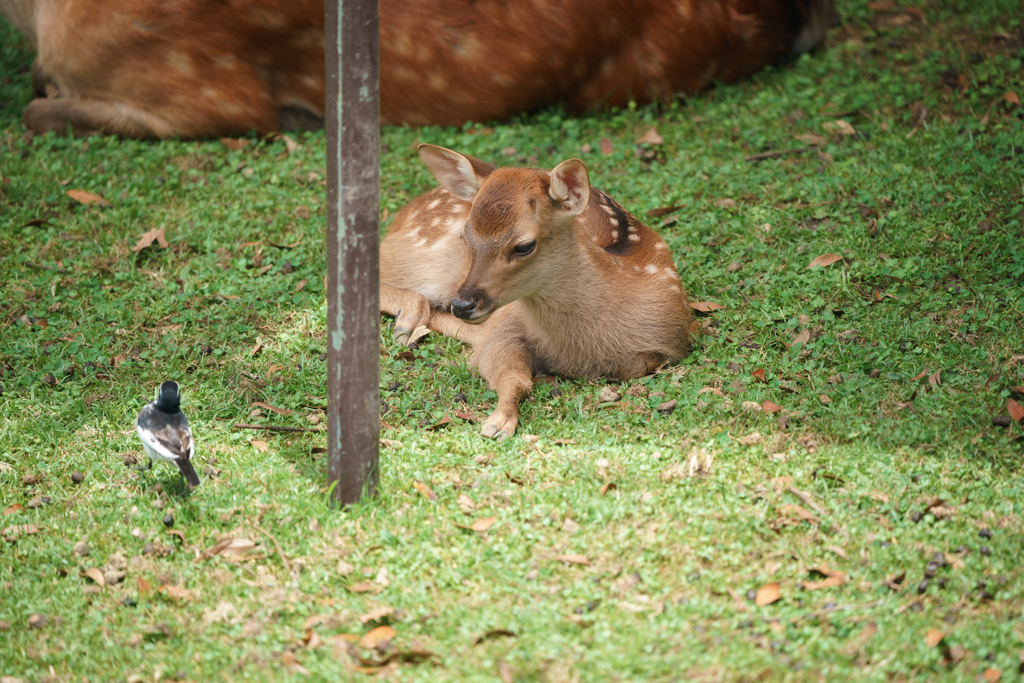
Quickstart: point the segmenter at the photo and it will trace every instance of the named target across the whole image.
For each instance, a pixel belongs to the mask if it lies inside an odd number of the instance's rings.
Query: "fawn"
[[[603,192],[591,187],[586,167],[580,159],[565,160],[550,171],[525,168],[500,168],[444,148],[423,144],[417,150],[441,186],[419,197],[398,212],[380,250],[381,312],[395,316],[395,337],[405,343],[420,325],[473,346],[472,363],[498,394],[498,406],[482,425],[482,436],[500,438],[514,434],[518,421],[518,403],[531,391],[533,374],[545,372],[572,377],[625,379],[641,377],[683,357],[690,350],[692,314],[666,242]]]
[[[561,101],[572,112],[668,100],[679,94],[691,95],[716,82],[733,83],[768,64],[811,49],[822,40],[834,14],[829,0],[380,0],[380,77],[381,119],[384,124],[449,125],[505,118]],[[242,2],[186,0],[0,0],[0,10],[39,48],[32,75],[37,98],[26,109],[24,123],[33,132],[105,133],[138,138],[199,138],[321,127],[325,111],[324,0],[246,0]]]

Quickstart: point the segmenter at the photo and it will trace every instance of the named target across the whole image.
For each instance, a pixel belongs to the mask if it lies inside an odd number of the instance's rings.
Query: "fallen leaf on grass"
[[[928,647],[935,647],[942,641],[945,635],[941,630],[934,628],[930,628],[926,634],[925,638],[925,642]]]
[[[755,604],[760,607],[766,606],[777,601],[781,598],[780,583],[769,583],[758,589],[755,595]]]
[[[1009,399],[1007,403],[1007,407],[1009,414],[1013,420],[1019,423],[1024,419],[1024,407],[1014,399]]]
[[[446,415],[438,421],[426,427],[427,430],[431,431],[435,431],[442,428],[446,426],[451,422],[451,418]]]
[[[769,400],[764,400],[761,405],[763,411],[769,414],[777,412],[783,408]]]
[[[511,665],[507,662],[501,661],[498,666],[499,677],[503,683],[513,683],[514,679],[514,674]]]
[[[856,131],[852,125],[846,121],[839,118],[838,120],[825,122],[821,125],[825,130],[832,133],[838,133],[842,135],[849,136],[855,135]]]
[[[132,250],[137,253],[156,242],[158,243],[161,248],[168,248],[169,244],[165,237],[165,225],[161,227],[147,232],[142,235]]]
[[[557,556],[555,560],[564,562],[570,564],[575,564],[589,566],[591,561],[584,555],[571,553]]]
[[[267,442],[260,440],[253,440],[249,443],[259,451],[264,452],[268,450],[269,446]]]
[[[929,384],[932,388],[936,388],[940,385],[940,381],[941,369],[928,377]]]
[[[255,356],[263,350],[264,346],[261,342],[257,342],[254,346],[250,353],[250,356]]]
[[[491,528],[497,520],[496,516],[489,517],[478,520],[468,527],[471,530],[478,532],[484,532]]]
[[[608,482],[603,484],[600,489],[600,493],[602,497],[606,495],[609,491],[617,489],[617,485],[613,482]]]
[[[656,218],[670,214],[684,207],[686,205],[674,205],[672,206],[658,207],[647,211],[646,213],[647,217]]]
[[[354,584],[345,587],[349,592],[356,593],[380,592],[380,586],[370,582],[362,582]]]
[[[797,335],[791,343],[786,343],[786,348],[788,349],[798,344],[802,344],[806,345],[810,340],[810,330],[806,328]]]
[[[391,607],[384,606],[371,611],[358,617],[361,624],[365,624],[388,617],[394,614],[395,610]]]
[[[99,568],[93,567],[83,572],[83,576],[90,578],[93,582],[102,588],[106,583],[103,573]]]
[[[693,309],[703,313],[710,313],[716,310],[725,308],[725,306],[714,302],[691,302],[690,305]]]
[[[886,0],[878,2],[868,2],[868,9],[874,12],[885,12],[893,8],[895,4],[895,0]]]
[[[252,406],[260,407],[271,411],[277,414],[282,415],[292,415],[294,411],[286,409],[275,407],[266,403],[257,401],[250,404]]]
[[[188,590],[172,584],[162,585],[157,590],[170,598],[187,601],[192,599],[192,592]]]
[[[821,146],[825,144],[826,140],[822,136],[815,134],[801,134],[794,138],[812,146]]]
[[[811,512],[800,506],[793,504],[783,504],[780,508],[780,513],[784,516],[796,518],[812,523],[816,523],[818,521]]]
[[[813,259],[808,266],[808,269],[812,269],[818,267],[825,267],[844,259],[840,254],[828,253],[819,256]]]
[[[16,525],[5,528],[2,534],[5,540],[12,541],[23,535],[33,535],[39,532],[39,527],[34,524],[24,524],[22,525]]]
[[[606,137],[601,139],[599,144],[600,150],[603,155],[610,155],[613,150],[613,146],[611,140]]]
[[[419,482],[414,482],[413,487],[418,492],[424,497],[431,501],[437,501],[437,494],[427,485]]]
[[[655,127],[651,127],[642,137],[636,140],[636,144],[646,143],[654,145],[661,145],[664,141]]]
[[[766,374],[764,369],[757,369],[750,374],[756,380],[760,382],[766,382]]]
[[[810,591],[823,589],[842,585],[848,582],[849,578],[845,572],[839,571],[829,571],[826,566],[821,569],[814,570],[825,575],[825,579],[818,581],[802,581],[801,584],[804,589]]]
[[[697,392],[698,395],[709,392],[723,398],[727,398],[723,392],[719,389],[715,387],[705,386]]]
[[[309,617],[304,621],[301,630],[308,631],[323,623],[332,616],[328,614],[318,614]]]
[[[1001,680],[1002,672],[999,668],[989,667],[984,670],[983,675],[984,680],[988,683],[997,683]]]
[[[22,510],[24,506],[21,504],[13,504],[8,507],[4,510],[3,515],[6,516],[17,513]]]
[[[138,591],[140,598],[147,598],[151,596],[153,592],[152,585],[145,579],[141,577],[137,577],[137,583]]]
[[[65,192],[65,194],[79,203],[87,205],[97,204],[101,206],[111,206],[110,202],[109,202],[101,196],[79,189],[74,189]]]
[[[296,287],[294,291],[297,293],[302,291],[302,289],[306,286],[307,282],[306,278],[302,280],[300,280]]]
[[[894,591],[900,591],[904,588],[903,583],[906,576],[906,571],[896,574],[890,574],[882,583],[882,585],[889,588]]]
[[[251,550],[255,548],[255,542],[246,538],[227,537],[222,539],[207,551],[207,555],[212,557],[218,555],[226,557],[241,556],[248,554]]]
[[[1010,104],[1020,106],[1020,100],[1016,92],[1012,91],[1007,91],[1003,97],[1004,101]]]
[[[373,629],[360,638],[358,642],[358,646],[366,649],[374,649],[386,641],[392,640],[397,634],[395,629],[386,625],[382,625]]]
[[[169,535],[175,536],[179,538],[183,544],[187,541],[186,540],[184,532],[178,529],[170,529],[165,532]]]
[[[479,644],[487,640],[488,640],[500,637],[517,637],[516,633],[507,629],[492,629],[477,638],[474,642],[474,644]]]
[[[220,141],[226,148],[232,151],[239,151],[248,145],[250,141],[247,139],[239,139],[226,137],[222,137]]]
[[[284,650],[281,657],[281,663],[291,671],[305,675],[309,675],[311,672],[300,664],[294,653],[290,650]]]

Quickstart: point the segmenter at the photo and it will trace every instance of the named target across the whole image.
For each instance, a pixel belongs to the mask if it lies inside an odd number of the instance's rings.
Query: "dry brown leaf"
[[[668,206],[662,207],[658,207],[647,211],[646,215],[651,218],[656,218],[670,214],[684,207],[684,203],[679,205]]]
[[[325,622],[332,615],[326,614],[317,614],[309,617],[304,621],[301,630],[308,631]]]
[[[609,491],[617,489],[617,485],[613,482],[607,482],[600,487],[600,492],[601,496],[605,496]]]
[[[178,529],[170,529],[165,533],[178,537],[182,543],[186,543],[186,538],[184,532]]]
[[[834,120],[823,123],[822,126],[826,131],[833,133],[838,133],[842,135],[849,136],[855,135],[856,131],[852,125],[846,121],[841,119]]]
[[[826,140],[822,136],[815,134],[804,134],[796,136],[796,139],[812,146],[820,146],[825,144]]]
[[[842,585],[850,581],[846,573],[839,571],[827,572],[826,578],[820,581],[803,581],[801,584],[803,588],[810,591],[823,589]]]
[[[1020,106],[1020,100],[1016,92],[1012,91],[1007,91],[1003,97],[1004,101],[1010,104]]]
[[[151,596],[153,592],[152,585],[145,579],[141,577],[137,577],[137,583],[138,591],[140,598],[147,598]]]
[[[4,529],[2,535],[6,539],[13,540],[22,535],[33,535],[39,532],[39,527],[34,524],[25,524],[19,525],[10,526]]]
[[[457,500],[457,504],[460,510],[465,514],[470,514],[476,510],[476,503],[466,494],[460,494]]]
[[[764,369],[756,369],[750,374],[754,379],[760,382],[766,382],[766,374]]]
[[[926,634],[925,638],[925,642],[928,647],[935,647],[944,639],[945,635],[941,630],[934,628],[930,628]]]
[[[253,440],[249,443],[259,451],[264,452],[268,450],[269,446],[267,442],[260,440]]]
[[[362,582],[345,587],[349,592],[356,593],[378,592],[382,589],[377,585],[371,582]]]
[[[710,313],[716,310],[725,308],[725,306],[714,302],[691,302],[690,305],[694,310],[705,313]]]
[[[655,127],[651,127],[642,137],[636,140],[636,144],[646,143],[654,145],[661,145],[664,141]]]
[[[989,667],[984,670],[983,674],[984,680],[988,683],[997,683],[1000,681],[1002,674],[1002,670],[993,667]]]
[[[219,140],[226,148],[232,151],[238,151],[247,146],[250,141],[247,139],[238,139],[234,138],[224,137]]]
[[[941,369],[932,374],[928,378],[929,385],[933,388],[939,387],[941,379],[940,376],[942,371]]]
[[[823,254],[813,259],[808,266],[808,269],[812,269],[818,267],[825,267],[844,259],[842,255],[831,253],[826,254]]]
[[[723,392],[719,389],[715,387],[706,386],[698,391],[698,395],[709,392],[723,398],[727,398]]]
[[[556,560],[568,563],[589,566],[591,561],[586,556],[581,554],[570,553],[560,555],[555,558]]]
[[[282,415],[292,415],[294,411],[286,409],[275,407],[266,403],[257,401],[252,403],[251,402],[251,406],[255,406],[263,408],[271,411],[277,414]]]
[[[250,356],[254,356],[260,353],[264,349],[264,344],[258,342],[254,346],[250,353]]]
[[[286,146],[286,149],[289,155],[293,154],[296,151],[301,147],[294,139],[287,135],[282,135],[282,138]]]
[[[501,661],[498,666],[499,677],[503,683],[513,683],[514,679],[513,669],[509,663],[505,661]]]
[[[419,482],[414,482],[413,486],[417,492],[418,492],[425,498],[431,501],[437,501],[437,496],[430,486]]]
[[[206,552],[210,557],[219,555],[227,557],[238,556],[243,556],[247,554],[255,548],[255,542],[249,539],[243,538],[227,537],[222,539]]]
[[[777,601],[781,598],[780,583],[769,583],[758,589],[755,596],[755,604],[760,607],[768,605]]]
[[[363,615],[359,616],[359,621],[364,624],[379,620],[392,615],[395,610],[391,607],[384,606],[373,610]]]
[[[489,517],[478,520],[468,527],[470,529],[477,532],[484,532],[491,528],[497,520],[496,516]]]
[[[895,4],[895,0],[883,0],[885,1],[873,2],[868,2],[868,9],[874,12],[885,12],[893,8]]]
[[[161,226],[160,228],[154,229],[147,232],[141,236],[132,250],[137,253],[156,242],[158,243],[161,248],[168,248],[169,244],[165,237],[165,226]]]
[[[783,504],[780,508],[780,513],[785,516],[790,517],[795,517],[811,523],[816,523],[816,519],[812,513],[803,507],[793,504]]]
[[[83,572],[83,575],[89,578],[101,588],[105,586],[106,582],[103,573],[99,568],[94,567]]]
[[[306,286],[307,282],[307,280],[306,279],[302,279],[297,285],[294,291],[297,293],[302,291],[302,289]]]
[[[65,194],[79,203],[87,205],[97,204],[101,206],[111,206],[110,202],[109,202],[101,196],[79,189],[74,189],[65,192]]]
[[[1019,423],[1024,419],[1024,407],[1014,399],[1009,399],[1007,403],[1007,407],[1009,414],[1013,420]]]
[[[171,598],[182,600],[192,600],[192,593],[188,590],[172,584],[167,585],[161,585],[158,590],[160,592]]]
[[[762,410],[766,413],[772,414],[781,410],[781,406],[780,406],[769,400],[766,400],[761,403]]]
[[[7,516],[21,511],[25,507],[21,504],[13,504],[6,508],[3,512],[3,516]]]
[[[611,140],[606,137],[601,139],[599,144],[600,150],[603,155],[610,155],[613,150],[613,146]]]
[[[393,639],[397,633],[395,629],[386,625],[382,625],[373,629],[360,638],[357,644],[362,648],[373,649],[382,643]]]

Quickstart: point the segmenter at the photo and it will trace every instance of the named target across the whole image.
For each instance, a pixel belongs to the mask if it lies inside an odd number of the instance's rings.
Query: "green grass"
[[[380,606],[394,607],[391,653],[434,652],[419,665],[395,659],[387,674],[402,681],[496,681],[503,662],[517,681],[836,680],[972,680],[989,667],[1016,681],[1024,629],[1022,426],[993,426],[1024,381],[1024,110],[1003,100],[1008,90],[1024,97],[1024,29],[1018,3],[933,1],[920,5],[928,21],[839,3],[845,26],[832,31],[827,50],[673,107],[631,109],[583,119],[547,111],[488,129],[384,129],[382,205],[391,213],[434,183],[413,150],[417,141],[445,145],[496,163],[552,166],[567,157],[583,157],[594,182],[639,216],[655,207],[685,204],[677,213],[649,221],[667,238],[691,300],[719,302],[692,357],[658,374],[617,388],[644,387],[611,407],[597,404],[602,383],[541,382],[522,409],[519,435],[494,444],[458,418],[439,430],[426,429],[459,409],[485,416],[496,396],[467,369],[467,351],[450,339],[427,337],[412,361],[400,359],[386,319],[382,327],[382,437],[396,443],[382,450],[381,497],[342,513],[326,505],[324,435],[237,431],[235,421],[309,427],[322,420],[325,399],[324,136],[295,134],[299,150],[253,139],[239,152],[215,142],[142,142],[26,136],[19,115],[29,100],[29,52],[6,23],[0,27],[0,460],[1,527],[34,524],[39,531],[0,542],[0,674],[27,680],[299,680],[295,660],[317,679],[361,680],[340,634],[362,635],[378,624],[357,618]],[[186,499],[170,467],[143,478],[122,463],[142,456],[132,419],[161,379],[179,379],[200,448],[199,468],[217,471]],[[97,592],[83,571],[117,563],[127,560],[125,581]],[[203,555],[225,536],[257,543],[241,561]],[[747,163],[747,155],[806,146],[805,134],[823,135],[822,150]],[[850,577],[842,586],[804,590],[820,562]],[[164,226],[170,248],[131,249],[142,233]],[[74,188],[103,195],[111,207],[83,207],[64,194]],[[647,160],[634,143],[652,125],[665,139]],[[786,504],[812,508],[788,488],[808,492],[821,511],[801,522]],[[747,593],[778,582],[782,598],[762,608]],[[828,132],[829,112],[845,112],[856,136]],[[950,559],[918,594],[927,563],[937,551]],[[690,458],[713,458],[708,475],[685,476]],[[830,267],[808,270],[812,258],[831,252],[844,258]],[[774,416],[742,407],[767,399],[783,407]],[[493,515],[496,523],[482,534],[461,528]],[[929,648],[924,635],[933,627],[947,634],[942,645]],[[557,561],[564,554],[585,554],[589,567]],[[307,644],[304,622],[326,614]],[[252,406],[259,401],[294,412],[281,416]],[[679,402],[669,416],[654,409],[668,398]],[[30,628],[30,615],[46,615],[43,628]],[[170,511],[178,538],[160,523]],[[378,593],[346,590],[369,581]],[[900,591],[884,583],[905,572]],[[805,328],[811,340],[786,347]]]

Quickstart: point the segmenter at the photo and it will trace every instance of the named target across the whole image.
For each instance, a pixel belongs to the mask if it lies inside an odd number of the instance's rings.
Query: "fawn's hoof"
[[[501,417],[493,413],[484,423],[481,428],[481,435],[486,438],[492,438],[496,440],[502,440],[514,435],[518,422],[518,416],[506,417]]]

